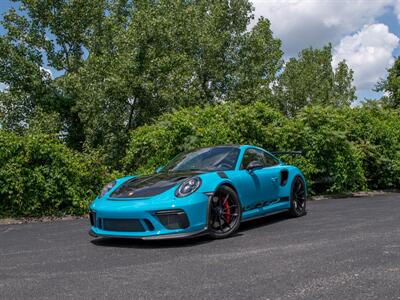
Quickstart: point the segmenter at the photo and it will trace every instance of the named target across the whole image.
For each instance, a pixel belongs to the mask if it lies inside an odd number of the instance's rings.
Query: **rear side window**
[[[278,161],[264,151],[258,149],[252,148],[248,148],[244,154],[241,164],[240,169],[246,169],[249,164],[250,163],[254,161],[258,161],[262,163],[264,167],[268,167],[277,165]]]
[[[262,151],[264,155],[266,166],[274,166],[280,163],[279,162],[278,160],[277,160],[266,152]]]

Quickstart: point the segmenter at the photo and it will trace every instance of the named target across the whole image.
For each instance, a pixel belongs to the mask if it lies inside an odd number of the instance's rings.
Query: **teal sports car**
[[[94,237],[108,237],[152,239],[184,238],[207,234],[213,238],[225,238],[236,232],[241,222],[277,213],[286,212],[293,217],[306,215],[307,186],[303,174],[297,167],[285,164],[273,154],[261,148],[248,145],[219,145],[221,146],[206,147],[179,154],[166,165],[157,169],[154,174],[147,176],[129,176],[118,179],[106,185],[90,206],[90,218],[91,228],[89,234]]]

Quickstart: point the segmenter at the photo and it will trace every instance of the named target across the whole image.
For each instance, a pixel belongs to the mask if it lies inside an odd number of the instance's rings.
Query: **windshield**
[[[222,146],[220,147],[215,147],[203,148],[188,152],[180,154],[172,160],[163,168],[162,172],[172,172],[195,171],[221,171],[232,170],[235,168],[238,157],[240,151],[238,148],[230,146]]]

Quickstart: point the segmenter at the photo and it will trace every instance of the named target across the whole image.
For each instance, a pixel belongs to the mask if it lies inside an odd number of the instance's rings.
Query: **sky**
[[[393,64],[395,57],[400,56],[400,0],[252,0],[255,9],[254,13],[257,20],[261,16],[269,19],[275,36],[282,40],[285,59],[295,56],[303,49],[309,47],[321,47],[329,43],[333,45],[333,67],[344,59],[354,72],[354,84],[357,89],[357,96],[359,101],[365,98],[378,98],[382,95],[373,91],[374,86],[381,78],[385,78],[389,67]],[[0,14],[5,13],[8,9],[18,5],[8,0],[0,0]],[[4,85],[0,84],[0,89],[4,89]],[[0,27],[0,34],[5,33]]]
[[[400,0],[253,0],[256,18],[262,16],[269,19],[275,36],[282,40],[285,58],[296,56],[303,49],[309,47],[321,47],[330,42],[333,47],[333,66],[344,59],[354,72],[354,83],[357,89],[358,101],[367,98],[377,98],[382,95],[372,91],[375,85],[381,78],[385,78],[389,67],[393,64],[394,60],[400,53],[399,41],[400,33]]]

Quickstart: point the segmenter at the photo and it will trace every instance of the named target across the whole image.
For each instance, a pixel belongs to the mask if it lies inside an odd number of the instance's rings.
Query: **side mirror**
[[[257,161],[252,161],[248,164],[246,168],[249,172],[253,171],[257,169],[260,169],[264,167],[263,163],[261,161],[255,160]]]
[[[163,170],[164,166],[161,166],[156,169],[156,173],[159,173]]]

